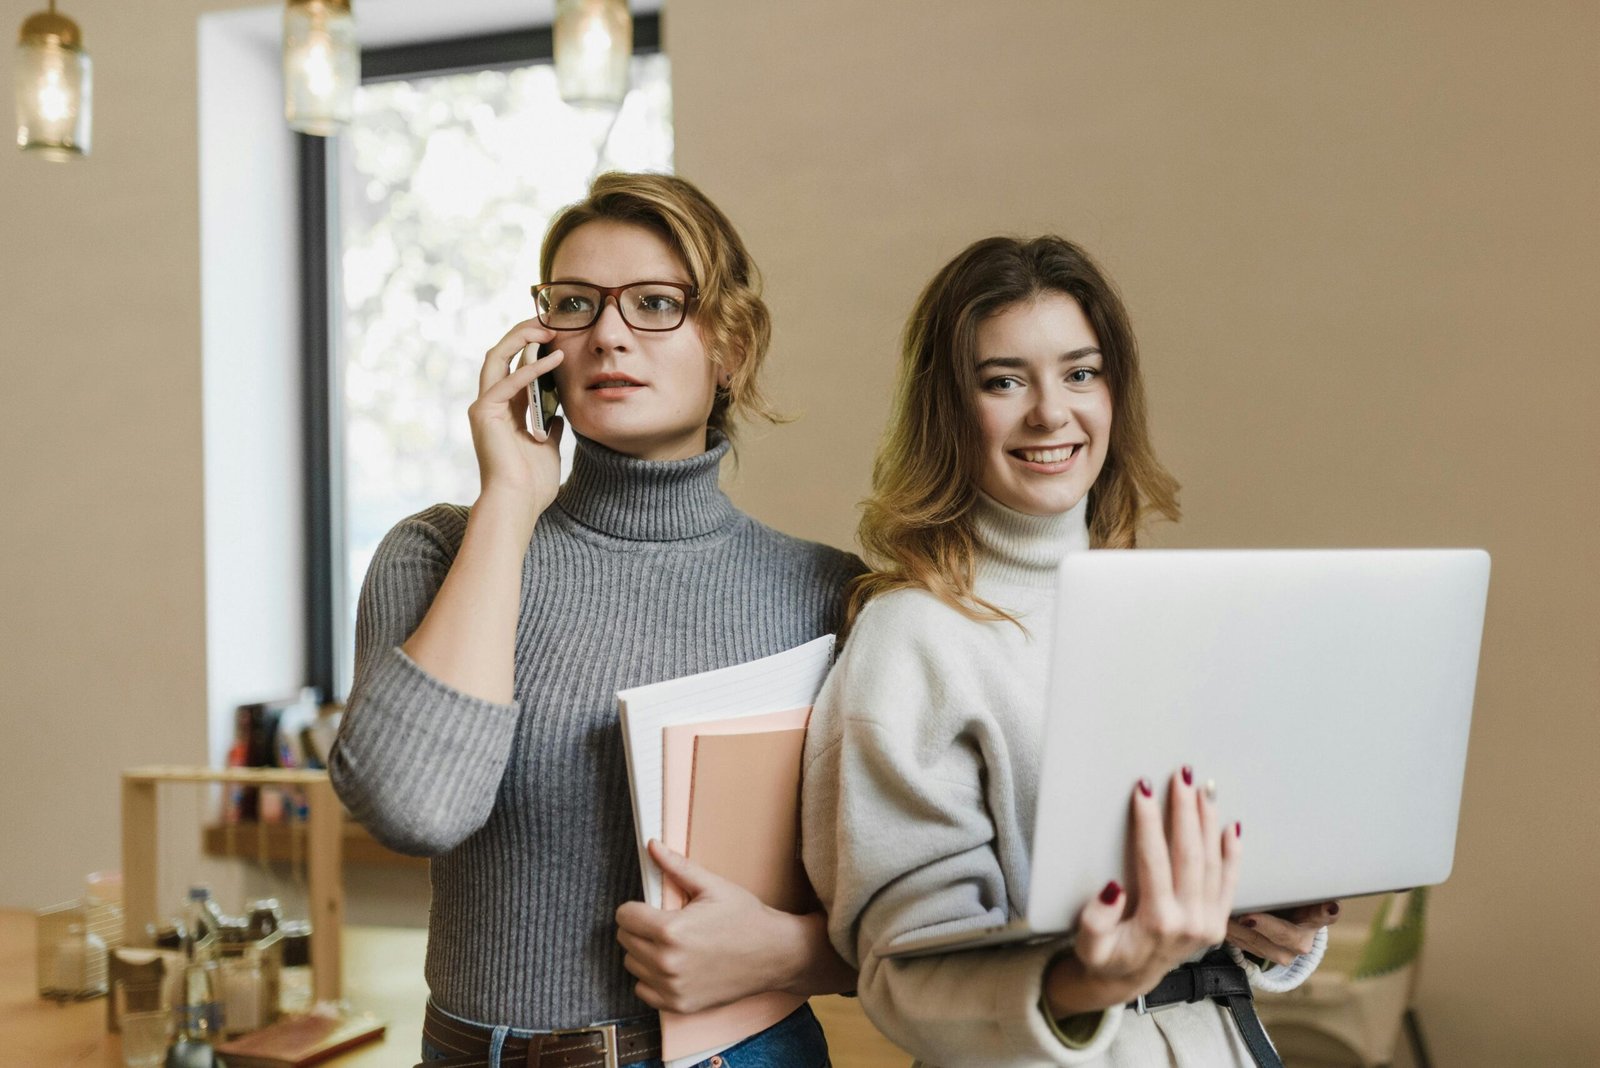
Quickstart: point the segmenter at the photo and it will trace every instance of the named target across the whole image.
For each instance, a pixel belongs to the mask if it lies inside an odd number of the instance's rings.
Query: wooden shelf
[[[428,859],[394,852],[376,841],[363,826],[346,818],[342,823],[343,859],[346,863],[427,869]],[[207,855],[221,857],[233,856],[248,860],[257,860],[262,858],[261,826],[253,822],[232,825],[232,849],[229,848],[229,826],[211,823],[203,828],[203,850]],[[297,858],[303,863],[306,855],[306,830],[304,824],[266,824],[265,829],[265,859],[272,862],[289,863]],[[300,838],[297,844],[292,839],[292,834]]]

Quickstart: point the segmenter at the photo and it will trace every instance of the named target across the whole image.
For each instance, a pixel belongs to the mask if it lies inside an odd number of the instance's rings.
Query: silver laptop
[[[1084,903],[1114,877],[1129,886],[1125,851],[1130,793],[1141,776],[1161,785],[1183,764],[1216,784],[1222,817],[1243,822],[1244,855],[1235,907],[1239,911],[1273,908],[1443,882],[1452,866],[1489,573],[1489,557],[1480,550],[1138,550],[1071,553],[1060,567],[1031,877],[1025,913],[1004,926],[900,939],[888,955],[904,957],[1069,934]]]

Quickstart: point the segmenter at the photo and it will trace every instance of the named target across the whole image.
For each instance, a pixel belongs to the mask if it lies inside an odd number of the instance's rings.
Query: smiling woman
[[[1015,919],[1030,878],[1033,818],[1042,776],[1039,746],[1048,658],[1038,655],[1054,622],[1057,568],[1066,554],[1095,547],[1133,548],[1141,522],[1155,514],[1176,518],[1175,483],[1154,458],[1145,424],[1137,352],[1121,299],[1099,267],[1077,245],[1049,235],[1026,242],[996,237],[969,246],[929,282],[908,320],[899,390],[860,533],[882,569],[855,584],[851,635],[817,703],[806,745],[803,822],[805,860],[840,954],[862,967],[857,993],[875,1025],[924,1064],[1135,1066],[1170,1063],[1282,1068],[1253,1015],[1235,1022],[1217,1005],[1198,999],[1153,1018],[1142,1011],[1172,971],[1174,989],[1248,991],[1254,978],[1217,947],[1223,941],[1286,966],[1284,989],[1315,968],[1323,906],[1292,917],[1229,916],[1241,853],[1241,825],[1221,823],[1210,787],[1185,765],[1158,788],[1149,778],[1127,784],[1130,884],[1110,881],[1078,915],[1073,938],[909,959],[889,954],[897,938],[982,931]]]

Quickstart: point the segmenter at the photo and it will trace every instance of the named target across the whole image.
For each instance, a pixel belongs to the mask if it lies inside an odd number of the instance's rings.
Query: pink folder
[[[702,866],[745,887],[772,907],[799,913],[817,907],[798,857],[798,804],[800,764],[809,707],[762,715],[671,726],[663,730],[663,842]],[[692,1014],[661,1013],[664,1060],[686,1057],[731,1044],[773,1025],[804,1003],[804,998],[781,992],[767,992],[718,1008]],[[684,904],[682,893],[669,879],[663,883],[663,908],[678,908]]]

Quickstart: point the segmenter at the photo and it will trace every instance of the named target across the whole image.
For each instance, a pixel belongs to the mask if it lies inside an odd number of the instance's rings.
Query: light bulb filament
[[[312,95],[324,98],[331,96],[335,89],[335,75],[331,44],[325,36],[319,35],[311,38],[307,43],[303,61],[303,69],[305,77],[305,89]]]
[[[585,66],[604,68],[609,62],[613,45],[612,36],[601,17],[591,17],[585,27],[581,37],[582,61]]]
[[[37,112],[41,119],[48,123],[60,123],[68,119],[72,112],[71,96],[63,81],[61,71],[57,69],[47,69],[36,89]]]

